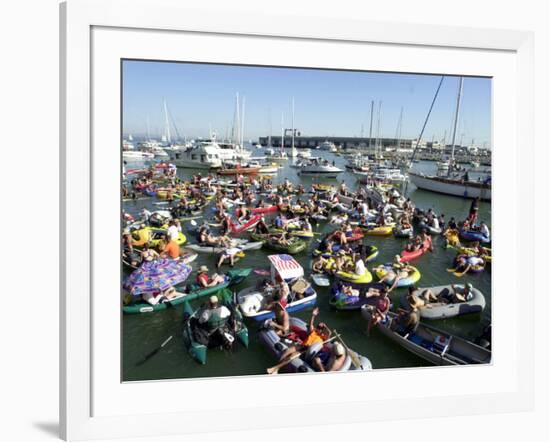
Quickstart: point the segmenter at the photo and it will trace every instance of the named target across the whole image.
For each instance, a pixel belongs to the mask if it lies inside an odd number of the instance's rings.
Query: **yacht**
[[[325,160],[324,161],[319,158],[313,158],[309,163],[301,167],[299,173],[304,176],[320,176],[328,178],[335,178],[341,173],[345,171],[331,164]]]
[[[154,159],[154,154],[147,152],[136,150],[123,150],[122,155],[123,159],[127,161],[139,161],[150,160]]]
[[[327,140],[326,140],[318,146],[319,149],[324,150],[335,153],[336,151],[337,153],[337,148],[335,144],[334,143]]]
[[[302,150],[297,153],[297,157],[300,158],[307,159],[311,158],[311,152],[309,149],[305,149],[303,150]]]
[[[222,161],[219,155],[220,148],[208,141],[203,141],[197,143],[191,147],[169,150],[169,159],[177,166],[185,168],[194,168],[203,169],[220,168],[222,165]]]

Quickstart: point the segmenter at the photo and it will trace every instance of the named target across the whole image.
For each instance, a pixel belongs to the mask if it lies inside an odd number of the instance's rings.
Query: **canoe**
[[[242,269],[229,270],[225,276],[225,282],[213,287],[211,287],[200,289],[198,285],[194,284],[192,286],[192,290],[188,293],[179,293],[180,296],[163,303],[152,305],[141,300],[141,299],[129,305],[125,305],[122,309],[124,314],[135,314],[157,312],[180,304],[186,301],[190,302],[191,301],[206,296],[214,294],[225,288],[238,284],[244,280],[251,273],[252,269],[246,268]]]
[[[364,296],[370,288],[382,289],[384,285],[378,282],[361,285],[357,285],[353,287],[359,290],[359,296],[351,296],[343,294],[339,284],[335,284],[331,290],[331,297],[328,304],[333,308],[339,311],[351,311],[360,310],[363,305],[374,305],[379,297],[377,296]]]
[[[275,317],[273,311],[267,309],[268,304],[272,302],[272,297],[275,292],[273,289],[269,290],[263,290],[254,285],[237,293],[237,304],[244,317],[252,319],[256,321],[263,321],[267,319],[271,319]],[[317,298],[317,293],[305,279],[298,277],[295,281],[289,284],[291,292],[288,298],[289,301],[285,308],[288,313],[292,313],[314,306]]]
[[[371,282],[373,278],[371,274],[368,269],[365,269],[365,273],[363,275],[359,276],[353,273],[345,272],[341,271],[336,273],[336,276],[343,281],[347,282],[351,282],[355,284],[367,284]]]
[[[413,285],[417,283],[420,279],[421,275],[417,268],[411,266],[411,271],[409,272],[407,277],[399,279],[396,286],[397,288],[408,287]],[[378,279],[382,279],[387,275],[389,271],[396,271],[391,264],[387,264],[376,267],[373,271]],[[393,285],[395,278],[391,279],[387,280],[384,282],[389,286]]]
[[[431,246],[431,239],[427,240],[425,240],[421,248],[417,250],[413,251],[410,252],[405,250],[401,254],[401,262],[408,262],[415,259],[419,258],[429,250]]]
[[[269,239],[269,235],[263,234],[251,234],[250,236],[253,241],[262,241],[265,248],[282,253],[293,255],[299,253],[307,248],[307,242],[303,240],[296,238],[290,238],[290,245],[286,246],[276,243]]]
[[[259,332],[259,336],[260,340],[263,344],[274,357],[279,360],[284,351],[288,349],[290,346],[295,344],[294,340],[287,338],[280,338],[274,331],[264,327]],[[313,345],[300,357],[291,360],[283,369],[288,372],[301,373],[316,372],[312,365],[312,360],[320,349],[321,345]],[[339,371],[366,370],[372,370],[372,365],[368,358],[354,352],[360,363],[360,367],[356,368],[352,362],[350,355],[348,354],[344,363]],[[307,324],[299,318],[290,317],[290,325],[291,335],[303,338],[307,337]],[[334,341],[324,345],[329,351],[334,344]]]
[[[246,348],[248,348],[249,339],[248,330],[242,319],[242,316],[232,301],[230,291],[226,290],[217,295],[220,299],[219,304],[225,306],[230,310],[231,314],[228,320],[214,326],[208,330],[202,328],[199,324],[198,319],[203,310],[202,307],[194,310],[186,300],[184,304],[184,316],[182,337],[187,350],[193,359],[202,364],[206,364],[207,358],[207,353],[209,348],[222,348],[225,350],[232,350],[236,339]]]
[[[484,243],[488,243],[491,241],[490,238],[482,234],[481,232],[472,230],[460,230],[460,238],[466,241],[479,242]]]
[[[484,310],[486,303],[485,298],[481,291],[472,287],[469,299],[465,302],[453,303],[433,302],[429,304],[429,307],[422,307],[418,310],[421,318],[433,320],[444,319],[472,313],[479,313]],[[452,293],[451,285],[437,286],[418,289],[420,293],[429,288],[436,296],[451,299]],[[410,308],[407,298],[407,293],[404,293],[400,298],[401,305],[405,310]],[[463,290],[465,286],[455,285],[458,290]]]
[[[190,244],[185,247],[199,253],[213,253],[217,254],[221,253],[226,249],[225,247],[209,246],[197,244]],[[251,242],[247,240],[241,239],[236,239],[237,243],[235,246],[244,251],[249,250],[259,250],[263,246],[263,242]]]
[[[382,334],[412,353],[435,365],[457,365],[480,364],[491,364],[491,351],[481,347],[471,342],[454,335],[448,333],[424,323],[420,322],[415,330],[409,334],[403,335],[392,329],[391,325],[398,315],[389,311],[385,320],[377,324],[377,328]],[[362,306],[361,313],[364,318],[369,321],[371,317],[369,306]]]

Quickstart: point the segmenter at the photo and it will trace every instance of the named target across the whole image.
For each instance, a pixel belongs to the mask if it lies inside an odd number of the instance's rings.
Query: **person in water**
[[[202,288],[214,287],[224,282],[225,278],[222,275],[214,274],[211,279],[208,274],[209,271],[206,265],[202,265],[199,269],[196,280],[197,284]]]

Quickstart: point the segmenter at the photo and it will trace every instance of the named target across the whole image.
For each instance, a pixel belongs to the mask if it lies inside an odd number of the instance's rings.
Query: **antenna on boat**
[[[241,123],[241,131],[240,136],[241,134],[240,145],[240,149],[243,150],[244,148],[244,127],[245,107],[245,98],[243,95],[242,104]]]
[[[163,103],[165,118],[165,135],[168,143],[171,144],[171,139],[170,126],[168,113],[166,99],[163,98]]]

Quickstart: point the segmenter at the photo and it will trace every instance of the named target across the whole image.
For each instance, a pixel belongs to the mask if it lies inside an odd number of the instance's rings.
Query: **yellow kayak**
[[[386,226],[380,226],[369,228],[362,227],[363,231],[365,235],[380,236],[388,236],[392,234],[393,232],[394,227],[393,225],[390,225]]]
[[[337,272],[336,275],[337,276],[342,280],[352,282],[356,284],[366,284],[372,282],[373,278],[371,273],[367,270],[366,270],[364,274],[360,276],[359,276],[354,273],[342,272]]]

